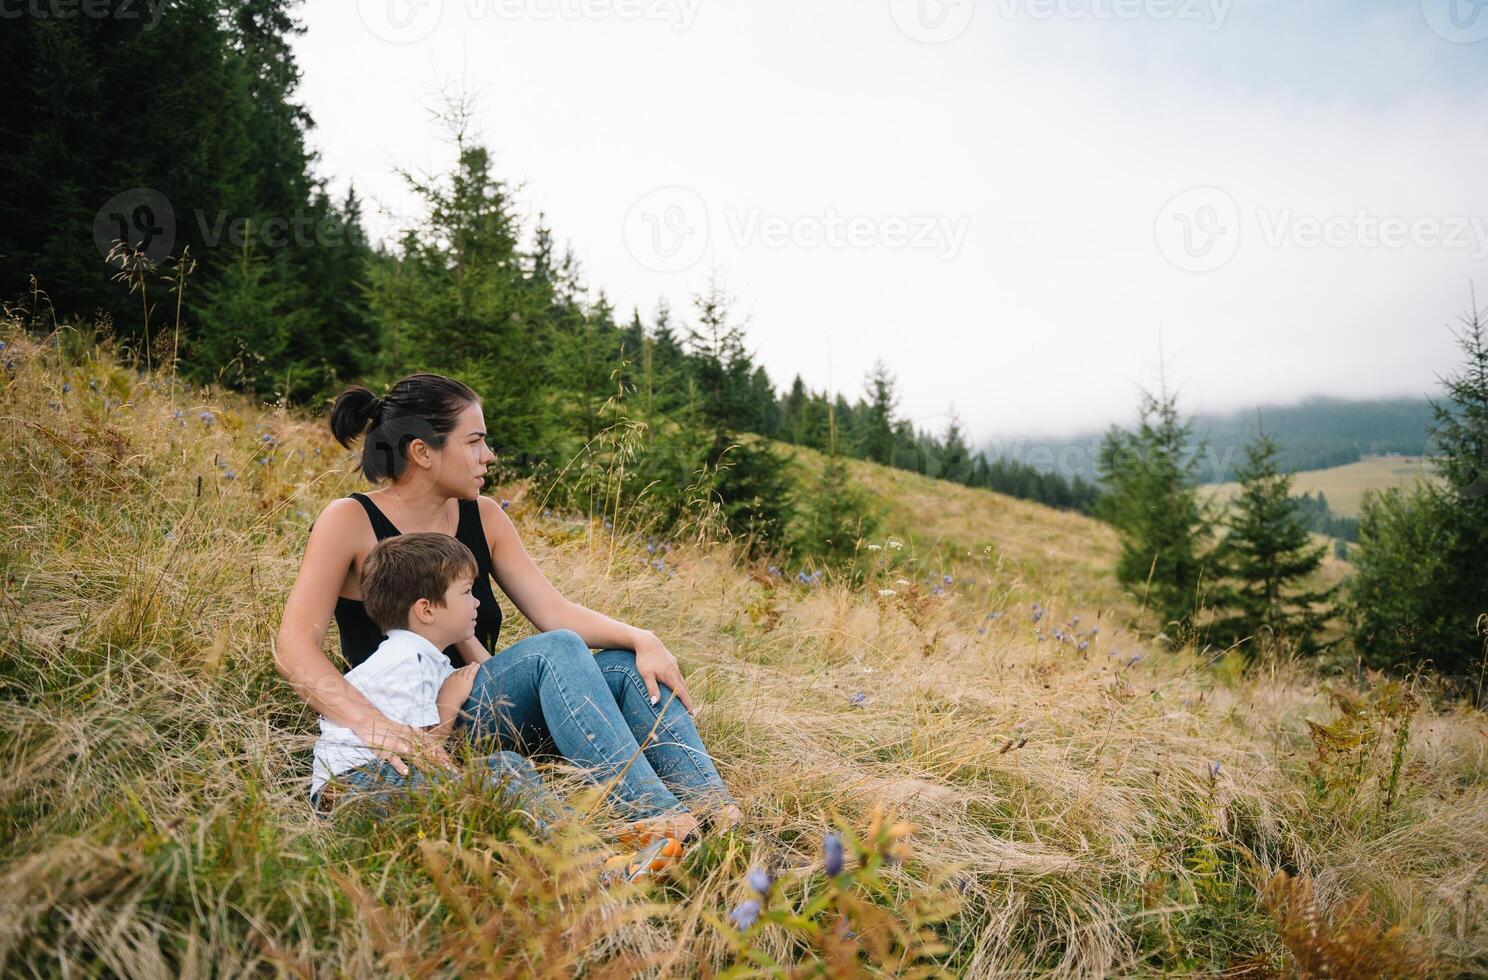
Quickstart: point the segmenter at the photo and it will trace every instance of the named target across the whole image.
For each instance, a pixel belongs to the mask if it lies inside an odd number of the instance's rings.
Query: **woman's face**
[[[448,433],[443,447],[432,451],[436,483],[450,496],[462,499],[477,499],[483,489],[486,471],[496,458],[488,443],[482,405],[474,401],[462,411],[453,430]]]

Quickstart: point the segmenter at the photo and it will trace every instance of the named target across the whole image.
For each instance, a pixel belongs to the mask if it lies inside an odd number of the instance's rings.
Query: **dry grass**
[[[0,814],[0,969],[18,974],[457,973],[785,973],[791,964],[833,964],[834,975],[906,971],[917,956],[960,976],[1279,972],[1313,970],[1288,949],[1335,908],[1353,915],[1366,899],[1373,925],[1328,933],[1356,969],[1388,935],[1388,968],[1447,973],[1487,970],[1488,723],[1481,714],[1426,706],[1415,709],[1393,805],[1381,805],[1391,760],[1387,738],[1348,785],[1318,777],[1307,721],[1338,717],[1314,678],[1291,665],[1269,665],[1245,675],[1151,646],[1133,604],[1108,577],[1115,544],[1107,528],[1081,517],[865,465],[854,470],[889,510],[867,587],[807,586],[735,564],[726,546],[678,543],[668,554],[675,576],[651,568],[642,543],[581,521],[542,517],[516,487],[502,488],[530,552],[570,598],[656,631],[684,661],[706,741],[748,816],[746,829],[697,847],[681,880],[644,891],[599,888],[587,870],[600,857],[594,832],[576,825],[553,843],[526,841],[514,818],[468,787],[379,820],[350,806],[328,823],[312,817],[303,798],[315,721],[272,670],[276,620],[310,521],[327,499],[356,488],[348,458],[314,419],[140,376],[66,338],[43,347],[12,331],[0,401],[5,506]],[[819,867],[824,833],[868,826],[875,802],[915,825],[912,860],[872,865],[852,888],[830,886]],[[740,938],[724,917],[749,892],[741,877],[752,864],[778,869],[774,903],[841,917],[835,932],[771,922]],[[1266,902],[1264,888],[1278,870],[1307,881],[1307,892]],[[506,643],[531,631],[503,597]],[[1072,643],[1050,638],[1054,628],[1085,633]]]

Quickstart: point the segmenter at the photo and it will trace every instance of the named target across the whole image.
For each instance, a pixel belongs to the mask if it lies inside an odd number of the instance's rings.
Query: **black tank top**
[[[473,552],[478,567],[472,592],[478,601],[475,636],[489,652],[494,653],[503,615],[490,586],[491,557],[482,526],[478,501],[460,499],[458,503],[459,517],[455,536]],[[363,601],[338,596],[335,612],[343,655],[349,668],[357,666],[371,655],[386,637],[366,612]],[[366,511],[377,540],[399,535],[399,531],[370,498],[358,492],[351,495]],[[456,668],[464,665],[464,660],[454,645],[444,651]]]

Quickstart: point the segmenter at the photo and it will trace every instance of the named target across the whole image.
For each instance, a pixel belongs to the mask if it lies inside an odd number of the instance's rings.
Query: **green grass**
[[[1388,456],[1370,456],[1349,464],[1320,470],[1299,472],[1293,475],[1292,489],[1295,495],[1323,493],[1332,512],[1338,515],[1357,518],[1361,512],[1363,496],[1367,491],[1387,489],[1393,487],[1410,487],[1433,478],[1429,463],[1422,457]],[[1232,498],[1239,489],[1235,482],[1205,487],[1206,492],[1225,500]]]

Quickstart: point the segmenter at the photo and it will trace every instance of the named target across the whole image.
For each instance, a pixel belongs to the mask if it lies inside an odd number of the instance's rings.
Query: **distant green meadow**
[[[1337,515],[1356,518],[1360,515],[1364,493],[1371,490],[1383,490],[1392,487],[1410,488],[1419,482],[1433,479],[1427,457],[1391,455],[1366,457],[1356,462],[1326,469],[1300,472],[1293,475],[1292,491],[1295,495],[1323,493],[1332,512]],[[1231,482],[1205,487],[1206,491],[1219,499],[1228,500],[1237,492],[1238,484]]]

